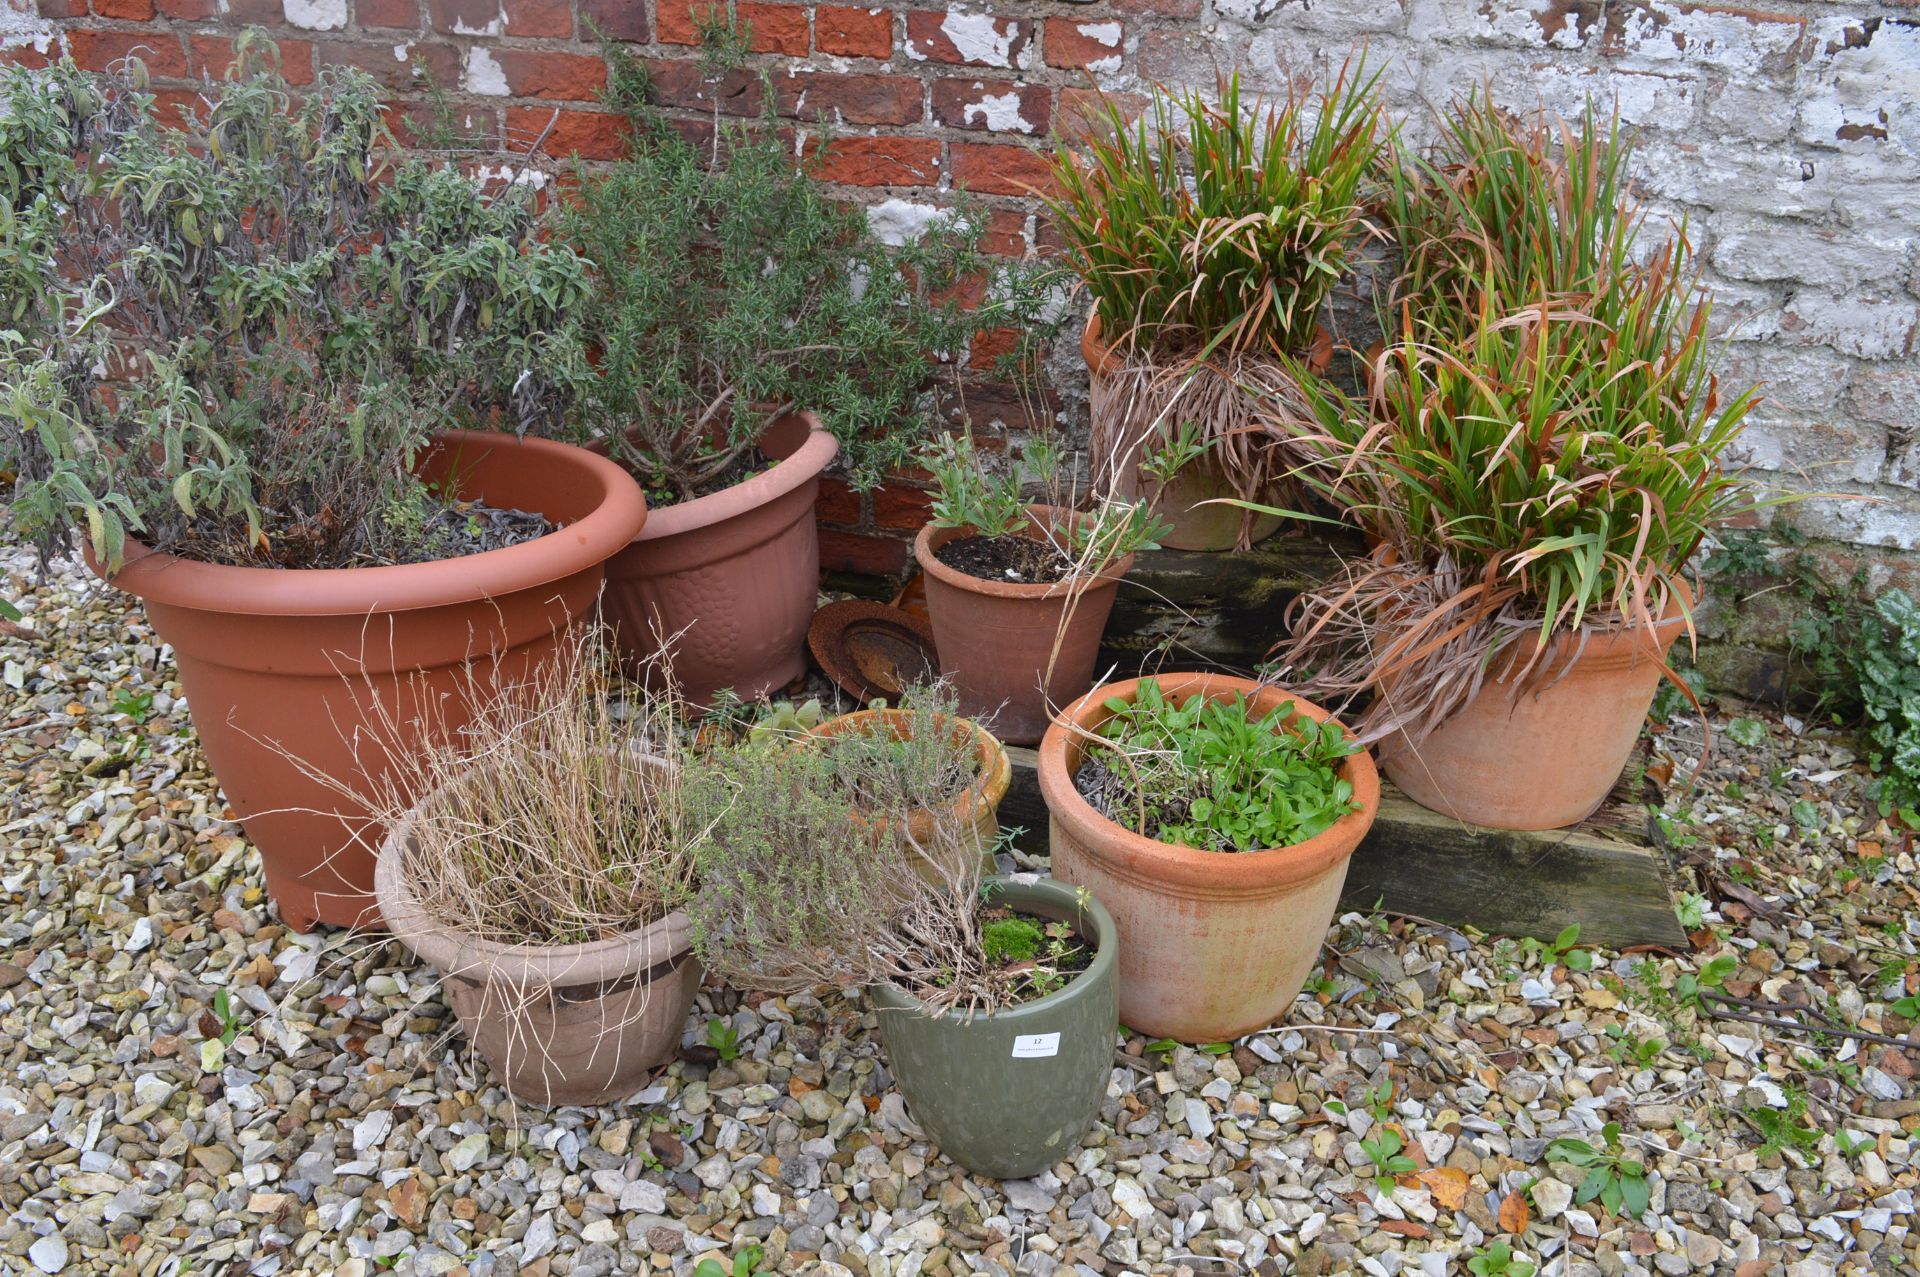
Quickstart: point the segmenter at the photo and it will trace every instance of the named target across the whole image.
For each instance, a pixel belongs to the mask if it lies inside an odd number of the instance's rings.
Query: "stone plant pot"
[[[1380,782],[1367,753],[1348,755],[1340,769],[1361,806],[1312,839],[1289,847],[1243,852],[1201,850],[1165,843],[1132,832],[1096,812],[1076,790],[1073,778],[1084,757],[1086,739],[1111,715],[1107,700],[1132,701],[1143,679],[1133,679],[1098,687],[1075,702],[1049,730],[1038,755],[1038,778],[1050,815],[1051,870],[1060,880],[1086,886],[1112,911],[1121,935],[1121,1019],[1137,1032],[1193,1043],[1229,1041],[1273,1023],[1290,1008],[1317,957],[1343,887],[1350,857],[1378,814]],[[1281,689],[1226,675],[1179,673],[1157,676],[1169,701],[1197,694],[1222,701],[1242,692],[1256,712],[1270,712],[1288,700],[1306,717],[1325,722],[1328,713]]]
[[[721,491],[656,510],[629,545],[610,559],[601,610],[630,661],[638,665],[672,641],[672,674],[690,704],[704,708],[723,687],[749,700],[786,685],[805,671],[805,636],[817,602],[820,557],[814,511],[820,476],[838,452],[838,442],[810,411],[781,415],[767,426],[758,443],[762,452],[779,460],[771,469]]]
[[[641,529],[648,514],[638,485],[616,465],[576,447],[502,433],[455,431],[439,434],[416,468],[423,478],[495,506],[539,512],[561,527],[535,541],[454,559],[407,565],[305,570],[226,566],[184,559],[129,542],[127,562],[111,583],[141,598],[157,634],[174,648],[192,719],[216,778],[262,859],[269,891],[285,924],[304,932],[321,922],[350,926],[374,922],[374,853],[384,834],[365,806],[320,778],[330,777],[361,794],[379,795],[398,773],[390,761],[465,725],[472,693],[525,682],[536,668],[565,650],[570,623],[591,613],[600,591],[603,564]]]
[[[1631,756],[1660,683],[1667,674],[1666,653],[1686,627],[1681,605],[1691,606],[1692,592],[1676,579],[1676,596],[1656,626],[1622,626],[1556,639],[1524,684],[1517,673],[1533,649],[1530,637],[1497,661],[1473,699],[1417,743],[1398,733],[1380,742],[1381,769],[1405,794],[1427,807],[1473,825],[1520,830],[1554,829],[1579,824],[1605,802]]]
[[[449,1002],[467,1037],[517,1101],[543,1106],[608,1104],[628,1097],[643,1087],[652,1071],[674,1057],[703,972],[691,949],[691,923],[678,909],[643,928],[597,942],[557,945],[506,945],[475,936],[430,915],[417,898],[408,869],[414,838],[410,819],[393,827],[377,861],[376,882],[380,910],[394,936],[441,974]]]
[[[1094,578],[1038,584],[986,580],[957,571],[940,561],[934,552],[946,542],[971,534],[971,529],[936,528],[929,524],[920,530],[913,549],[925,577],[927,602],[942,674],[953,679],[962,715],[989,725],[1002,740],[1019,745],[1036,744],[1047,730],[1052,706],[1063,705],[1090,686],[1100,641],[1121,580],[1134,562],[1132,554],[1108,565]],[[1028,535],[1038,539],[1044,522],[1067,518],[1069,513],[1038,504],[1030,507]]]
[[[975,761],[976,775],[965,791],[948,804],[944,816],[954,829],[968,831],[961,836],[988,858],[999,836],[997,810],[1011,782],[1011,764],[1003,746],[991,733],[967,719],[947,720],[956,736],[966,739]],[[886,732],[901,740],[911,731],[914,719],[912,711],[885,708],[855,712],[830,719],[813,728],[809,735],[823,740],[849,734]],[[936,817],[932,809],[921,807],[909,812],[900,820],[911,843],[924,848],[933,837]]]
[[[1164,486],[1140,477],[1137,454],[1115,465],[1113,496],[1127,502],[1143,496],[1153,502],[1155,514],[1172,527],[1159,543],[1169,549],[1212,552],[1231,550],[1239,546],[1244,529],[1249,547],[1274,535],[1284,522],[1281,516],[1256,513],[1232,505],[1207,503],[1240,496],[1212,450],[1183,467]],[[1126,437],[1145,432],[1151,423],[1114,420],[1133,414],[1124,394],[1113,382],[1122,360],[1102,338],[1102,323],[1097,313],[1090,315],[1081,337],[1081,353],[1090,373],[1089,410],[1095,421],[1107,424],[1109,435]],[[1333,349],[1331,333],[1318,326],[1305,360],[1310,371],[1321,374],[1330,365]],[[1256,494],[1254,499],[1273,505],[1272,494]]]
[[[1097,1116],[1112,1069],[1117,1027],[1118,936],[1112,919],[1096,898],[1081,896],[1069,885],[1045,879],[995,878],[995,901],[1049,919],[1070,921],[1095,948],[1093,963],[1063,988],[1044,997],[988,1015],[930,1014],[924,1004],[897,987],[882,984],[869,990],[891,1070],[914,1117],[949,1158],[973,1172],[1004,1179],[1030,1177],[1071,1155]]]

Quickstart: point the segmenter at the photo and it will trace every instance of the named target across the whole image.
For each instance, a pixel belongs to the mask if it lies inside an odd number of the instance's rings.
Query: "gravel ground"
[[[853,997],[762,999],[709,987],[688,1027],[686,1054],[628,1106],[517,1111],[454,1029],[433,977],[398,946],[335,933],[298,937],[276,924],[252,856],[205,769],[167,660],[134,603],[69,570],[36,587],[23,554],[0,550],[0,592],[29,613],[0,637],[0,1056],[0,1271],[96,1273],[687,1274],[700,1256],[761,1244],[769,1271],[904,1277],[971,1272],[1457,1274],[1499,1239],[1549,1274],[1906,1272],[1920,1267],[1914,1215],[1920,1136],[1913,1049],[1700,1016],[1688,986],[1718,979],[1734,997],[1811,1005],[1838,1027],[1910,1040],[1915,1028],[1890,1003],[1920,987],[1914,847],[1871,815],[1847,744],[1806,725],[1717,706],[1712,762],[1697,787],[1682,787],[1701,725],[1678,720],[1659,740],[1655,764],[1699,948],[1694,954],[1561,953],[1401,919],[1347,916],[1329,937],[1325,969],[1284,1026],[1210,1053],[1128,1040],[1118,1054],[1102,1119],[1074,1159],[1029,1182],[969,1177],[927,1144],[891,1085],[868,1011]],[[1605,1150],[1604,1124],[1618,1123],[1622,1158],[1646,1166],[1651,1202],[1635,1219],[1583,1200],[1562,1136]],[[714,1018],[737,1031],[740,1057],[722,1063],[704,1043]],[[1370,1149],[1399,1161],[1381,1185]]]

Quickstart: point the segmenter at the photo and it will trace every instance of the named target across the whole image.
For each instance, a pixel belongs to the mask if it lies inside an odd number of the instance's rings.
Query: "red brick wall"
[[[1042,149],[1072,123],[1094,80],[1116,94],[1209,81],[1219,68],[1240,67],[1254,90],[1281,92],[1365,46],[1391,106],[1417,136],[1427,107],[1484,84],[1509,105],[1577,111],[1590,94],[1639,136],[1638,176],[1657,213],[1685,214],[1733,338],[1728,379],[1771,383],[1751,434],[1751,462],[1786,482],[1874,498],[1790,506],[1778,516],[1821,542],[1910,556],[1920,543],[1920,203],[1911,198],[1920,163],[1920,99],[1901,69],[1920,63],[1920,29],[1909,0],[1837,5],[1818,0],[1771,0],[1765,10],[1660,0],[1020,0],[993,4],[803,5],[741,0],[759,64],[774,72],[779,110],[811,139],[824,115],[836,128],[823,173],[898,225],[967,188],[992,210],[1001,251],[1045,249],[1049,238],[1028,194],[1047,174]],[[234,31],[247,24],[273,30],[295,82],[334,62],[362,66],[392,85],[397,104],[417,95],[416,70],[431,74],[474,132],[598,160],[620,153],[621,123],[596,102],[606,73],[588,24],[630,44],[652,66],[662,102],[693,125],[713,108],[746,115],[760,103],[747,73],[710,86],[699,75],[687,0],[0,0],[0,58],[39,61],[65,47],[89,67],[143,51],[166,93],[223,67]],[[829,561],[885,568],[904,562],[914,498],[828,492],[821,508]],[[1005,393],[976,387],[965,403],[975,424],[1020,431],[1028,411]],[[1071,351],[1055,361],[1062,400],[1041,410],[1079,413]]]

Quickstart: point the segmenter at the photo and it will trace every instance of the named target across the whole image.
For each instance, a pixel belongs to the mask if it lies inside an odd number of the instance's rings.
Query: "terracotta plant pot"
[[[820,476],[838,452],[838,442],[811,412],[796,412],[776,418],[761,435],[760,450],[779,461],[771,469],[717,493],[656,509],[631,544],[609,561],[601,616],[616,629],[617,641],[636,664],[658,653],[663,642],[673,641],[672,674],[690,703],[703,708],[724,687],[749,700],[785,685],[805,672],[805,637],[818,600],[819,555],[814,509]]]
[[[926,526],[917,535],[913,551],[925,575],[928,606],[943,675],[953,679],[962,715],[987,725],[1005,742],[1027,746],[1038,742],[1047,730],[1052,706],[1065,704],[1090,686],[1099,643],[1121,579],[1133,564],[1132,554],[1109,565],[1095,578],[1041,584],[992,581],[968,575],[939,562],[934,551],[949,541],[971,534],[971,530]],[[1064,519],[1067,513],[1039,505],[1029,507],[1029,535],[1039,540],[1041,521]]]
[[[1154,502],[1155,513],[1172,528],[1159,542],[1167,548],[1210,552],[1232,550],[1239,542],[1241,531],[1246,526],[1250,545],[1271,537],[1284,523],[1280,516],[1253,513],[1231,505],[1202,503],[1239,496],[1214,452],[1210,450],[1177,472],[1166,486],[1141,479],[1136,457],[1117,467],[1113,496],[1127,502],[1143,495]],[[1100,317],[1092,313],[1083,331],[1080,347],[1090,375],[1090,412],[1097,422],[1126,411],[1110,380],[1120,365],[1120,359],[1102,339]],[[1332,334],[1318,326],[1305,362],[1313,373],[1323,372],[1332,360]]]
[[[1011,765],[1004,748],[992,734],[970,720],[950,720],[956,736],[965,737],[975,761],[975,777],[966,790],[947,805],[947,818],[954,828],[970,830],[970,842],[989,858],[999,835],[997,810],[1011,782]],[[904,739],[913,727],[914,713],[898,709],[862,710],[830,719],[811,730],[810,736],[825,739],[848,734],[887,732],[897,739]],[[901,819],[912,845],[927,846],[934,835],[935,814],[924,806],[909,812]]]
[[[269,890],[285,923],[303,932],[320,922],[351,926],[374,922],[374,852],[384,835],[365,807],[314,776],[333,777],[360,793],[376,793],[394,773],[390,758],[466,723],[467,692],[524,682],[533,669],[565,648],[564,629],[594,608],[606,559],[629,542],[647,517],[643,495],[631,478],[611,462],[564,444],[497,433],[456,431],[440,435],[417,468],[422,477],[496,506],[539,512],[563,527],[532,542],[438,562],[348,569],[288,570],[206,564],[133,545],[112,584],[141,598],[157,634],[174,647],[181,681],[212,770],[262,858]]]
[[[630,1096],[646,1083],[649,1073],[674,1056],[702,973],[691,951],[689,918],[678,910],[641,929],[602,941],[563,945],[505,945],[480,938],[431,917],[418,901],[406,870],[412,839],[410,823],[392,829],[378,859],[376,878],[379,907],[395,937],[440,972],[449,1002],[468,1038],[518,1101],[545,1106],[606,1104]]]
[[[1350,857],[1378,814],[1379,780],[1370,757],[1364,751],[1345,758],[1339,774],[1352,784],[1358,809],[1308,841],[1284,848],[1242,852],[1200,850],[1164,843],[1127,830],[1097,813],[1076,790],[1073,778],[1084,756],[1085,737],[1111,716],[1108,699],[1132,702],[1143,679],[1132,679],[1097,688],[1078,700],[1048,732],[1038,754],[1038,777],[1049,812],[1052,872],[1056,878],[1088,887],[1113,913],[1121,938],[1121,1020],[1141,1033],[1188,1042],[1228,1041],[1264,1027],[1287,1013],[1318,955],[1342,890]],[[1305,717],[1324,722],[1326,712],[1284,690],[1221,674],[1163,674],[1157,680],[1169,701],[1199,694],[1222,701],[1242,692],[1256,711],[1270,712],[1289,700]]]
[[[1574,656],[1580,640],[1570,635],[1559,637],[1525,686],[1513,676],[1532,646],[1500,661],[1468,704],[1416,744],[1400,733],[1380,743],[1381,767],[1397,787],[1420,804],[1470,824],[1517,830],[1556,829],[1581,823],[1605,801],[1630,758],[1664,673],[1666,653],[1686,627],[1677,600],[1654,628],[1626,627],[1594,632]],[[1679,589],[1690,605],[1691,594],[1681,582]]]
[[[903,990],[886,984],[869,989],[890,1066],[913,1116],[950,1159],[974,1172],[1005,1179],[1033,1176],[1073,1154],[1100,1111],[1112,1069],[1117,1026],[1116,982],[1120,941],[1113,920],[1098,900],[1054,881],[1000,878],[994,900],[1035,915],[1074,923],[1078,933],[1096,947],[1092,964],[1055,993],[990,1015],[934,1014]]]

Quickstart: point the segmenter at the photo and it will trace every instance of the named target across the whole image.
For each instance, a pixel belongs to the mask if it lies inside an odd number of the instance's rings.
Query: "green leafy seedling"
[[[1859,1158],[1862,1154],[1874,1148],[1877,1142],[1871,1135],[1853,1132],[1843,1128],[1835,1131],[1836,1145],[1841,1153],[1851,1160]]]
[[[1379,1193],[1384,1196],[1392,1193],[1396,1176],[1415,1172],[1418,1168],[1416,1163],[1403,1153],[1404,1141],[1399,1132],[1383,1126],[1373,1136],[1361,1140],[1359,1144],[1376,1168],[1374,1183]]]
[[[1737,744],[1751,748],[1760,746],[1766,740],[1766,729],[1759,721],[1746,717],[1736,717],[1726,725],[1726,735]]]
[[[1805,1093],[1797,1088],[1787,1088],[1787,1108],[1781,1109],[1762,1105],[1748,1106],[1740,1115],[1763,1139],[1757,1152],[1762,1158],[1790,1150],[1800,1153],[1810,1153],[1818,1147],[1820,1131],[1804,1124],[1808,1106]]]
[[[1705,916],[1710,903],[1704,895],[1692,892],[1685,892],[1674,907],[1677,920],[1686,931],[1691,932],[1698,930],[1705,924]]]
[[[1682,972],[1676,980],[1673,992],[1675,999],[1681,1004],[1698,1010],[1701,1006],[1701,996],[1703,992],[1722,988],[1726,980],[1738,967],[1738,958],[1732,954],[1721,954],[1708,961],[1698,972]]]
[[[1597,1149],[1587,1141],[1565,1137],[1552,1141],[1547,1148],[1547,1158],[1586,1170],[1587,1174],[1575,1190],[1575,1202],[1580,1205],[1597,1199],[1608,1213],[1636,1219],[1649,1208],[1651,1193],[1644,1164],[1626,1155],[1619,1138],[1619,1124],[1610,1122],[1603,1127],[1604,1149]]]
[[[740,1051],[737,1031],[729,1020],[716,1018],[709,1021],[706,1027],[706,1040],[708,1045],[723,1062],[731,1062],[739,1057]]]
[[[1530,1261],[1515,1255],[1506,1241],[1495,1239],[1487,1249],[1468,1259],[1466,1268],[1476,1277],[1531,1277],[1536,1270],[1536,1265]]]
[[[237,1036],[241,1027],[238,1013],[233,1005],[228,989],[223,988],[216,990],[212,1004],[212,1009],[221,1026],[219,1040],[223,1046],[230,1046]]]
[[[135,692],[129,689],[122,689],[115,697],[111,705],[112,712],[131,719],[138,724],[144,724],[151,715],[154,696],[153,691]]]
[[[1550,967],[1564,963],[1572,971],[1587,971],[1592,969],[1593,959],[1591,952],[1577,947],[1580,933],[1580,924],[1574,923],[1563,929],[1552,941],[1544,943],[1531,937],[1523,939],[1522,946],[1526,953],[1539,958],[1543,967]]]
[[[759,1277],[771,1271],[762,1266],[763,1250],[760,1246],[748,1246],[733,1257],[730,1268],[712,1257],[702,1259],[694,1268],[694,1277]]]

